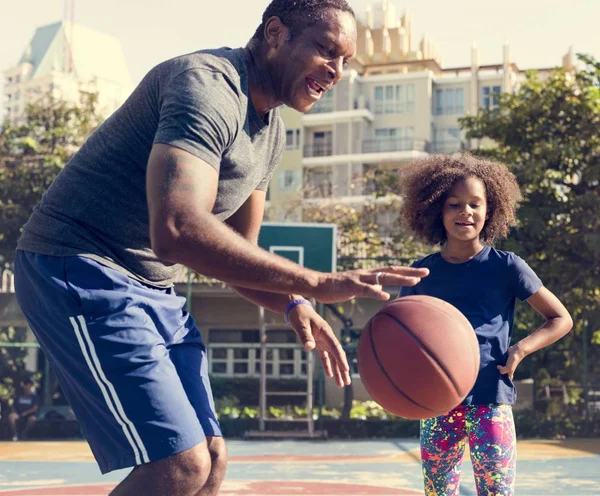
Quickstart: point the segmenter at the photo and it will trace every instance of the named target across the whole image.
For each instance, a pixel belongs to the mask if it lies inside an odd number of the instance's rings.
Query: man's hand
[[[389,293],[383,291],[383,286],[414,286],[419,283],[421,279],[429,274],[429,270],[425,268],[416,268],[395,266],[393,267],[367,270],[363,269],[332,274],[325,274],[321,282],[316,289],[312,291],[312,296],[319,301],[325,303],[333,303],[347,301],[356,297],[361,298],[369,298],[383,301],[387,301],[390,297]]]
[[[327,377],[335,379],[338,386],[342,387],[351,383],[349,368],[345,352],[328,323],[309,305],[298,305],[289,312],[288,318],[292,327],[304,345],[305,350],[310,351],[314,349],[319,353]]]
[[[505,366],[499,365],[498,364],[497,368],[502,375],[507,375],[512,381],[513,379],[515,370],[519,364],[526,355],[520,350],[518,346],[511,346],[508,350],[508,354],[507,361]]]

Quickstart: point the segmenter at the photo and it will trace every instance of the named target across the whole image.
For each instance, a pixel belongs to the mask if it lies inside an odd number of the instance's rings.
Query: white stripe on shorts
[[[75,317],[70,317],[70,319],[84,357],[89,368],[102,393],[107,405],[114,417],[121,427],[135,455],[136,464],[146,463],[150,462],[145,447],[133,423],[129,420],[124,411],[113,384],[109,381],[103,371],[92,341],[90,337],[84,317],[79,315],[76,322]],[[86,347],[86,343],[89,348],[89,353]]]

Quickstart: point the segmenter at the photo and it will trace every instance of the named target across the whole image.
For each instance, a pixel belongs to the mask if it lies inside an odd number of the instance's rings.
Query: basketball
[[[430,296],[412,295],[397,299],[381,308],[368,322],[360,337],[357,354],[359,374],[367,391],[376,402],[392,414],[409,419],[423,419],[445,414],[461,403],[472,388],[478,375],[480,362],[479,347],[475,332],[466,317],[452,305],[442,300]]]

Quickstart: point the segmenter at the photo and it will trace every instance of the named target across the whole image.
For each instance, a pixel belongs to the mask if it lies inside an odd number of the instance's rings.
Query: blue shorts
[[[88,441],[102,473],[146,463],[184,451],[200,443],[208,436],[222,436],[216,415],[209,381],[205,345],[192,317],[184,310],[185,299],[176,295],[173,288],[165,289],[145,285],[120,272],[83,257],[56,257],[17,251],[15,266],[15,288],[18,302],[52,367]]]

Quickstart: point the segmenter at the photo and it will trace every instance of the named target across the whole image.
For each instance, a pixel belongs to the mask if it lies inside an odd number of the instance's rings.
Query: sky
[[[510,43],[513,62],[521,68],[538,68],[559,65],[563,56],[572,45],[574,52],[588,53],[600,59],[600,30],[597,25],[600,18],[600,0],[504,0],[495,2],[476,0],[391,0],[400,12],[409,11],[413,18],[413,44],[417,44],[424,33],[435,42],[445,67],[470,65],[470,47],[474,43],[479,47],[481,64],[501,63],[503,44]],[[133,81],[136,85],[148,70],[161,61],[174,56],[203,48],[243,46],[253,33],[270,0],[75,0],[75,21],[112,35],[121,42]],[[0,0],[0,73],[17,63],[37,27],[61,20],[64,12],[64,0]],[[358,15],[364,13],[368,0],[349,0]]]

